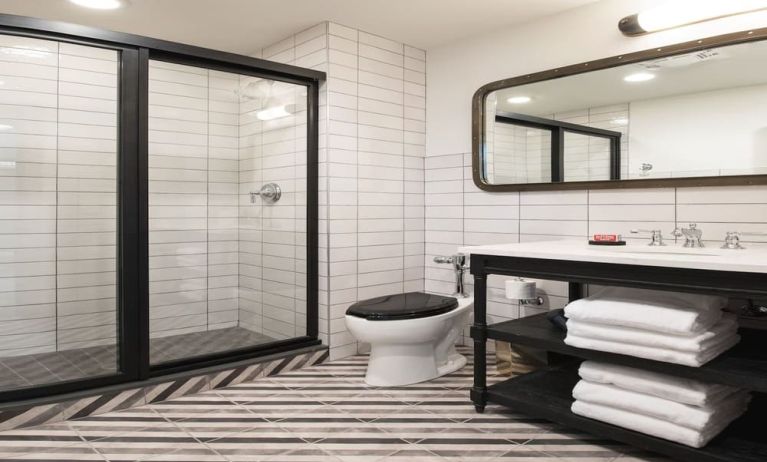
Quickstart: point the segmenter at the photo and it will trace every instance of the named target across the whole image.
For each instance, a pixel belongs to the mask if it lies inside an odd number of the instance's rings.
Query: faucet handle
[[[742,249],[746,248],[740,244],[740,237],[741,233],[736,231],[727,231],[725,236],[724,243],[721,248],[724,249],[731,249],[733,250],[738,249]]]
[[[662,230],[633,229],[629,231],[633,234],[645,233],[649,233],[651,240],[648,246],[663,246],[667,245],[663,241]]]
[[[755,232],[747,232],[731,231],[727,231],[726,234],[723,245],[721,247],[722,249],[726,249],[737,250],[744,249],[747,248],[741,245],[740,236],[767,236],[767,233]]]

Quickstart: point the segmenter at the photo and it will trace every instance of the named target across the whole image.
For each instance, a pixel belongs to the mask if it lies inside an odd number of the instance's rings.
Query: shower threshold
[[[115,344],[59,351],[0,358],[0,391],[16,389],[113,374],[117,371],[118,354]],[[207,331],[188,333],[150,339],[150,357],[152,365],[255,346],[275,341],[272,337],[239,327],[232,327]]]

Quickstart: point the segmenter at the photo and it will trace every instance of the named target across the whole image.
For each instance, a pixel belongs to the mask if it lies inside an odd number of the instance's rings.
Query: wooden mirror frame
[[[487,95],[498,90],[600,70],[717,47],[733,45],[767,39],[767,28],[760,28],[681,43],[582,63],[492,82],[481,87],[475,93],[472,100],[472,174],[475,185],[484,191],[499,192],[599,189],[682,187],[753,185],[767,185],[767,175],[742,175],[707,177],[657,178],[649,179],[611,180],[516,184],[488,184],[483,177],[483,148],[485,141],[485,103]]]

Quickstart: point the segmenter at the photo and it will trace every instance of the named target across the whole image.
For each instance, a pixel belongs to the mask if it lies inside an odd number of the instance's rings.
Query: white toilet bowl
[[[458,370],[466,364],[466,358],[455,351],[455,344],[467,322],[473,306],[473,298],[459,298],[457,307],[444,313],[408,319],[381,320],[365,318],[347,314],[346,323],[353,336],[359,341],[369,343],[371,347],[370,357],[365,379],[366,383],[376,386],[398,386],[427,381]]]

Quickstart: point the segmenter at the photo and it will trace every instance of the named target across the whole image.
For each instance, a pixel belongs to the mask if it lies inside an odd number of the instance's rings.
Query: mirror
[[[654,50],[543,72],[486,85],[475,94],[474,178],[477,185],[488,190],[510,190],[625,187],[643,186],[762,183],[767,179],[767,41],[750,39],[731,44],[733,37],[708,39],[705,43],[683,44],[667,50]]]

